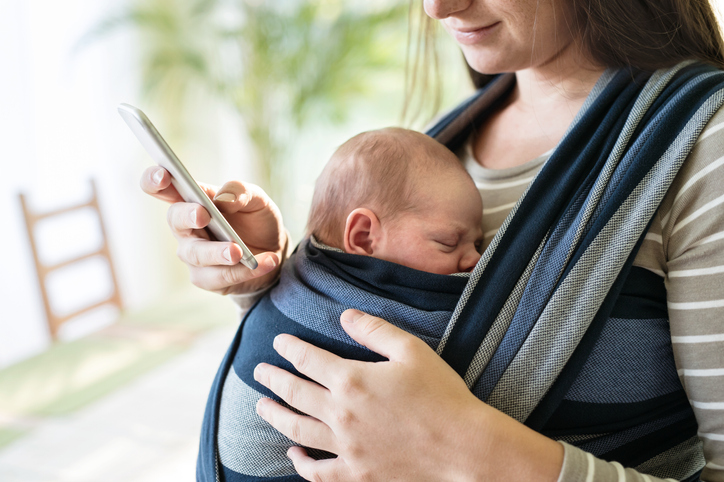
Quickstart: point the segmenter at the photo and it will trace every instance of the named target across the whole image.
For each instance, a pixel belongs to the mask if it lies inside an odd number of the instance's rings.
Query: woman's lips
[[[500,23],[501,22],[495,22],[495,23],[482,27],[474,29],[459,29],[452,27],[450,28],[450,32],[457,42],[460,44],[470,45],[475,44],[483,40],[493,32]]]

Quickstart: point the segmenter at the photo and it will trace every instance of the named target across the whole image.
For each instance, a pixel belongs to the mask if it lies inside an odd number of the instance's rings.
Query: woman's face
[[[565,19],[560,0],[424,0],[424,9],[430,17],[440,20],[444,27],[460,46],[470,66],[481,73],[490,74],[504,72],[511,72],[544,65],[560,56],[573,41]]]

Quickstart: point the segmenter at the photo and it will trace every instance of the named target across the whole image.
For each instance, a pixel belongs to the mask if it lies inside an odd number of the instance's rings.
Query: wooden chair
[[[50,332],[53,339],[57,339],[59,330],[62,324],[72,319],[104,305],[114,305],[121,311],[122,305],[115,271],[108,247],[106,232],[98,202],[95,183],[91,178],[91,198],[88,202],[47,212],[39,213],[33,212],[30,208],[23,193],[19,194],[32,252],[37,272],[39,284]],[[56,216],[83,209],[91,208],[98,217],[101,237],[101,246],[98,250],[88,253],[50,265],[43,263],[39,255],[38,244],[36,238],[36,225],[41,221]],[[112,286],[112,291],[109,297],[70,313],[59,315],[54,311],[49,299],[46,279],[51,272],[88,259],[99,256],[106,260],[110,271]]]

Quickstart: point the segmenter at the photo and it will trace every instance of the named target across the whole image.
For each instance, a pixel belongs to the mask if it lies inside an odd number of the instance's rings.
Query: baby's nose
[[[459,265],[459,272],[468,272],[472,271],[481,257],[481,256],[474,248],[461,257]]]

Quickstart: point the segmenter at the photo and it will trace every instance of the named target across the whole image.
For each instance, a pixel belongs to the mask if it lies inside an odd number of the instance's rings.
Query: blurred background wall
[[[72,203],[87,196],[89,177],[97,178],[103,209],[107,214],[112,250],[118,261],[123,295],[130,305],[145,303],[168,285],[168,276],[163,268],[163,256],[158,256],[158,246],[145,241],[143,233],[153,226],[139,216],[144,209],[143,200],[134,195],[133,179],[141,165],[130,144],[120,137],[112,109],[118,98],[136,98],[138,90],[138,73],[129,35],[114,39],[102,48],[90,49],[81,57],[73,57],[72,52],[80,32],[89,29],[107,9],[116,7],[121,2],[72,0],[67,2],[29,1],[0,1],[0,58],[3,74],[0,78],[1,148],[0,202],[6,212],[0,260],[0,367],[43,350],[50,342],[31,254],[17,196],[22,191],[29,194],[31,203],[40,210]],[[63,242],[57,232],[48,237],[48,257],[61,257],[86,241],[72,235],[73,225],[63,229],[70,239]],[[98,296],[93,291],[104,286],[79,284],[70,294],[60,293],[61,302],[75,303],[68,296]]]
[[[189,285],[185,267],[175,258],[175,244],[165,224],[165,206],[140,193],[138,176],[151,163],[116,112],[117,103],[127,102],[143,108],[197,178],[216,185],[235,178],[262,184],[275,198],[296,241],[302,236],[314,180],[334,148],[356,132],[400,123],[404,84],[407,2],[290,0],[271,2],[188,0],[0,0],[0,196],[4,232],[0,239],[0,369],[42,351],[51,344],[18,196],[23,191],[36,211],[45,211],[82,201],[89,196],[89,178],[96,181],[123,302],[130,311],[163,302],[165,296]],[[42,259],[59,261],[100,241],[96,220],[77,214],[45,227],[39,235]],[[102,264],[89,262],[54,279],[51,300],[62,312],[103,297],[110,288]],[[459,53],[448,46],[441,56],[447,85],[443,106],[459,101],[469,92]],[[116,311],[102,308],[66,325],[60,339],[72,339],[111,323]],[[418,127],[427,119],[418,116]]]

